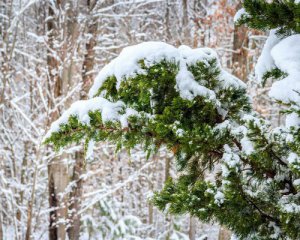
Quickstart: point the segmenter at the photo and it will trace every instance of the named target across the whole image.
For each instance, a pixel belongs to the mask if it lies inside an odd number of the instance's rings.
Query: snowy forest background
[[[124,47],[146,41],[164,41],[175,46],[186,45],[195,48],[204,46],[214,48],[220,56],[223,67],[247,83],[256,110],[271,120],[276,127],[281,121],[278,106],[273,106],[266,96],[267,87],[258,89],[254,80],[253,67],[256,62],[266,38],[263,33],[234,25],[234,15],[241,6],[239,1],[229,0],[59,0],[0,0],[0,192],[0,239],[68,239],[75,239],[80,231],[81,239],[229,239],[230,232],[220,226],[204,224],[189,216],[179,217],[164,214],[157,210],[148,200],[155,190],[159,190],[167,178],[174,175],[175,166],[172,155],[162,148],[159,153],[147,160],[145,154],[138,148],[129,156],[125,150],[116,154],[114,145],[106,143],[96,145],[93,153],[85,157],[81,146],[74,146],[67,150],[57,153],[50,147],[42,144],[43,138],[51,123],[75,100],[84,99],[95,76],[105,64],[117,56]]]

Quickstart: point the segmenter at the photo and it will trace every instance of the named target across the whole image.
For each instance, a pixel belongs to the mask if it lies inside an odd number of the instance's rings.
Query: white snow
[[[145,59],[146,66],[149,66],[155,62],[165,59],[171,60],[175,60],[179,58],[179,53],[176,48],[168,44],[160,42],[145,42],[140,44],[127,47],[123,49],[117,58],[112,61],[101,70],[96,78],[94,83],[92,87],[89,92],[89,96],[92,97],[96,94],[98,90],[102,85],[106,78],[114,75],[117,79],[117,85],[119,86],[123,78],[136,76],[134,75],[139,74],[145,73],[138,63],[138,61]]]
[[[217,204],[219,206],[223,203],[224,203],[225,196],[224,195],[221,191],[217,191],[214,197],[215,201],[214,200],[215,204]]]
[[[270,222],[268,226],[269,228],[273,228],[273,232],[270,236],[271,239],[279,239],[281,232],[281,230],[275,222]]]
[[[248,114],[244,114],[241,119],[247,122],[254,122],[255,125],[261,127],[262,125],[261,120],[262,122],[262,119],[257,117],[253,115]],[[264,121],[267,125],[267,121],[265,120]]]
[[[254,147],[252,142],[250,141],[248,137],[245,137],[241,139],[241,143],[243,152],[247,155],[251,155],[254,151]]]
[[[298,115],[298,114],[293,112],[293,113],[287,115],[286,118],[285,125],[287,128],[295,126],[295,127],[300,126],[300,119]]]
[[[247,155],[251,155],[254,151],[254,146],[250,139],[247,137],[248,129],[244,126],[240,126],[232,130],[232,133],[238,137],[241,136],[240,138],[240,142],[242,147],[242,151]]]
[[[289,203],[285,204],[282,204],[282,211],[286,212],[287,213],[300,213],[300,206],[294,203]]]
[[[290,164],[299,163],[299,157],[296,153],[292,152],[291,152],[288,157],[288,159],[287,159]]]
[[[297,179],[293,181],[293,183],[295,186],[299,186],[300,184],[300,179]]]
[[[231,240],[239,240],[239,238],[234,234],[233,233],[230,239]]]
[[[231,87],[238,88],[246,88],[247,86],[246,84],[236,77],[228,72],[224,70],[222,70],[220,74],[219,79],[222,84],[221,84],[224,89]]]
[[[275,62],[276,66],[280,68],[281,70],[291,74],[294,73],[299,73],[300,69],[300,58],[299,60],[300,52],[300,34],[296,34],[286,38],[281,41],[272,49],[271,54]]]
[[[234,21],[235,23],[239,21],[243,16],[249,14],[244,10],[246,9],[242,8],[241,9],[237,11],[234,17]]]
[[[178,73],[176,77],[176,88],[179,92],[181,97],[184,99],[192,100],[193,99],[197,96],[202,96],[207,97],[211,100],[215,100],[216,96],[214,92],[196,82],[191,72],[188,71],[185,63],[181,63],[180,71]]]
[[[78,101],[72,104],[70,108],[62,114],[60,118],[54,122],[52,124],[44,139],[49,138],[53,132],[58,132],[60,128],[60,125],[65,124],[68,122],[69,117],[76,116],[81,123],[88,125],[90,124],[90,119],[89,115],[88,115],[90,111],[97,111],[97,110],[101,112],[102,121],[104,122],[113,121],[117,121],[121,122],[122,127],[127,127],[127,119],[129,116],[137,114],[135,110],[127,108],[124,115],[121,115],[119,112],[124,109],[125,104],[121,101],[114,103],[107,100],[101,97],[96,97],[91,99]]]
[[[223,122],[219,124],[215,127],[214,128],[215,131],[223,131],[229,129],[231,130],[232,124],[233,123],[228,120],[227,120],[223,121]]]
[[[282,80],[278,81],[273,84],[269,94],[272,97],[278,100],[288,103],[289,101],[300,102],[300,96],[299,94],[300,90],[300,34],[296,34],[286,38],[281,41],[271,50],[271,54],[277,67],[284,72],[285,72],[289,75]]]
[[[95,142],[92,138],[88,143],[87,149],[85,154],[85,158],[87,159],[91,159],[93,156],[93,154]]]
[[[126,108],[126,110],[124,114],[122,116],[121,114],[119,120],[121,124],[121,126],[123,129],[128,127],[128,117],[135,115],[138,115],[138,112],[135,110],[130,108]]]
[[[269,93],[269,96],[285,103],[287,103],[291,101],[298,102],[300,101],[300,96],[298,92],[300,92],[300,43],[300,34],[297,34],[281,39],[276,35],[276,28],[270,32],[270,35],[267,40],[264,47],[261,55],[257,63],[255,70],[257,77],[261,81],[263,76],[266,72],[271,70],[277,67],[283,72],[287,73],[288,76],[281,80],[274,83],[273,84]]]
[[[272,48],[281,40],[277,37],[276,33],[276,29],[272,29],[274,30],[271,30],[268,38],[264,46],[261,54],[255,67],[255,73],[259,81],[261,82],[264,74],[269,71],[270,71],[276,67],[272,55],[271,57],[271,52]]]
[[[224,144],[224,153],[222,159],[226,165],[223,164],[221,165],[222,169],[222,176],[227,177],[229,174],[229,169],[227,167],[231,168],[236,168],[240,161],[240,157],[226,144],[225,146]]]
[[[211,100],[215,100],[215,93],[211,90],[199,84],[194,78],[191,72],[187,71],[187,66],[194,64],[198,61],[201,61],[208,64],[208,60],[216,59],[218,68],[220,66],[216,52],[208,48],[204,48],[192,49],[184,45],[177,48],[162,42],[145,42],[140,44],[124,48],[118,57],[112,61],[101,70],[95,80],[94,84],[90,90],[89,95],[91,99],[94,96],[107,78],[110,76],[115,76],[117,80],[117,88],[119,88],[122,81],[129,77],[133,77],[137,74],[144,74],[145,72],[141,67],[139,63],[140,60],[144,60],[146,66],[150,66],[164,59],[179,65],[179,71],[176,77],[176,88],[179,92],[181,97],[185,99],[191,100],[196,96],[204,96]],[[219,81],[226,87],[246,87],[241,81],[224,71],[223,70]]]
[[[184,133],[185,133],[183,129],[177,129],[176,131],[176,135],[179,137],[183,137]]]

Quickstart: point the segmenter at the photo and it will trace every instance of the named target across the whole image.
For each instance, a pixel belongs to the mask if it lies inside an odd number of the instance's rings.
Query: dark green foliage
[[[169,179],[162,190],[156,193],[152,201],[162,210],[175,214],[191,214],[206,222],[215,221],[226,226],[242,239],[300,239],[300,185],[294,182],[300,179],[300,160],[296,158],[300,153],[300,132],[298,127],[272,129],[270,125],[253,113],[245,88],[238,84],[232,76],[225,77],[216,58],[202,59],[186,67],[198,84],[212,91],[216,95],[216,100],[203,95],[198,95],[191,99],[183,98],[177,88],[177,75],[180,69],[180,62],[165,59],[151,64],[146,64],[147,59],[141,59],[138,63],[144,72],[125,77],[119,83],[115,76],[107,77],[95,96],[100,96],[114,103],[121,101],[125,105],[117,111],[125,117],[127,109],[132,109],[139,113],[127,117],[127,123],[125,127],[118,121],[103,121],[101,111],[89,111],[89,124],[80,121],[75,114],[45,141],[52,144],[58,149],[73,142],[88,141],[112,141],[120,149],[124,147],[129,150],[140,144],[149,155],[164,146],[174,154],[179,175],[178,179]],[[274,1],[270,3],[260,0],[244,0],[244,6],[248,14],[243,16],[239,22],[261,30],[278,29],[278,34],[289,35],[299,31],[299,5],[291,1]],[[264,78],[281,78],[287,75],[279,69],[274,69],[265,74]],[[290,102],[286,114],[295,113],[300,116],[299,104]],[[217,165],[222,170],[215,170]],[[295,157],[294,162],[289,159]]]
[[[151,152],[153,150],[157,149],[163,144],[167,146],[178,158],[179,169],[183,169],[188,157],[193,155],[197,152],[210,152],[212,146],[211,142],[214,142],[214,148],[219,149],[226,140],[220,141],[213,141],[216,135],[212,128],[224,120],[215,103],[202,96],[197,96],[191,101],[182,98],[176,88],[176,76],[178,72],[178,64],[175,62],[169,62],[164,60],[147,68],[142,61],[140,61],[141,67],[145,70],[145,74],[138,74],[134,77],[128,78],[122,82],[118,90],[117,89],[115,76],[108,77],[102,86],[99,90],[97,95],[101,94],[107,99],[114,101],[122,100],[126,106],[136,110],[141,114],[129,118],[130,123],[128,129],[121,129],[119,124],[115,122],[102,123],[101,113],[98,111],[89,113],[90,121],[90,125],[79,122],[75,116],[70,118],[67,124],[61,125],[60,131],[54,133],[47,139],[46,144],[51,142],[58,148],[63,147],[72,142],[78,142],[84,138],[93,139],[97,141],[110,140],[116,142],[120,147],[123,146],[129,149],[138,144],[143,144],[145,151]],[[220,74],[220,70],[215,59],[207,63],[198,62],[194,65],[188,66],[197,81],[207,88],[215,90],[218,100],[222,102],[223,108],[227,113],[228,117],[236,118],[240,111],[249,111],[250,107],[245,89],[232,87],[226,88],[221,87]],[[208,159],[203,160],[209,164],[214,158],[214,154],[210,153]],[[178,129],[184,133],[179,136],[175,133]],[[147,113],[156,117],[148,119]],[[205,142],[211,144],[203,144]]]
[[[274,69],[272,69],[272,70],[265,73],[263,77],[263,80],[262,85],[265,86],[266,81],[270,78],[277,79],[281,79],[279,78],[285,77],[288,75],[280,70],[281,69],[276,68]]]
[[[288,164],[284,160],[287,153],[287,144],[278,139],[275,135],[273,141],[268,137],[269,130],[268,125],[262,122],[247,121],[246,125],[249,130],[247,135],[251,141],[255,146],[255,151],[248,156],[240,155],[241,162],[235,167],[231,168],[227,165],[229,172],[228,176],[219,176],[214,186],[208,182],[203,181],[199,174],[190,174],[181,177],[176,181],[169,181],[165,186],[163,190],[155,195],[153,201],[162,210],[167,209],[174,214],[181,214],[190,213],[203,221],[217,220],[221,224],[226,226],[242,239],[246,238],[255,239],[272,239],[273,230],[270,226],[270,223],[280,226],[281,232],[275,239],[286,239],[288,235],[292,239],[299,239],[299,234],[295,226],[299,227],[298,224],[291,223],[291,219],[299,220],[300,215],[295,213],[291,214],[282,212],[278,205],[283,195],[294,194],[299,204],[300,198],[296,195],[297,191],[291,180],[299,178],[299,168],[295,172],[287,166]],[[215,198],[217,189],[222,189],[222,194],[224,194],[224,202],[220,204],[216,204]],[[230,137],[226,136],[225,143],[230,144]],[[282,179],[277,179],[280,175],[287,176]],[[238,141],[233,138],[233,143]],[[292,196],[291,201],[296,201]]]
[[[73,142],[88,141],[92,139],[97,142],[104,141],[113,141],[119,149],[124,147],[130,150],[140,143],[149,155],[158,150],[164,144],[175,156],[178,170],[183,174],[176,180],[170,179],[162,191],[156,193],[153,201],[161,210],[167,208],[171,213],[176,214],[190,213],[204,221],[217,221],[229,228],[242,238],[250,237],[254,239],[268,239],[273,232],[273,228],[268,226],[273,223],[281,229],[280,236],[299,237],[294,231],[295,226],[289,227],[288,221],[299,218],[297,214],[285,214],[279,209],[277,204],[282,196],[280,192],[285,190],[288,184],[290,193],[296,193],[296,188],[292,185],[293,174],[298,174],[297,165],[294,171],[287,168],[287,164],[282,160],[287,154],[287,145],[279,136],[275,135],[273,140],[268,137],[269,127],[265,122],[253,116],[250,120],[244,120],[240,117],[247,113],[251,114],[251,109],[245,89],[241,87],[224,87],[220,68],[215,60],[207,62],[199,62],[188,67],[197,82],[215,92],[217,100],[210,100],[203,96],[197,96],[191,100],[183,99],[176,89],[176,76],[178,72],[178,63],[164,60],[147,67],[140,61],[145,73],[124,79],[117,90],[117,81],[114,76],[108,77],[96,95],[101,95],[113,102],[122,101],[126,107],[119,110],[119,114],[124,114],[127,107],[134,109],[140,114],[128,117],[128,127],[124,128],[118,121],[102,122],[101,111],[89,111],[89,124],[78,121],[77,116],[71,116],[67,123],[61,125],[59,131],[55,132],[47,139],[45,143],[53,143],[57,150]],[[214,170],[216,164],[222,164],[228,170],[217,173],[215,184],[205,180],[205,176],[210,170]],[[226,153],[224,145],[233,150],[232,157],[238,156],[239,162],[234,166],[223,160]],[[252,154],[245,154],[241,143],[246,136],[254,147]],[[290,177],[274,181],[267,180],[287,172]],[[247,129],[247,133],[234,133],[234,129],[240,127]],[[259,185],[263,186],[263,191],[258,191]],[[215,199],[218,194],[222,195],[221,199]]]
[[[240,20],[238,24],[245,24],[252,28],[262,30],[264,31],[278,28],[278,34],[286,36],[296,32],[296,33],[300,33],[300,3],[296,4],[294,0],[273,0],[270,4],[265,0],[245,0],[243,4],[245,9],[248,14],[243,16]]]

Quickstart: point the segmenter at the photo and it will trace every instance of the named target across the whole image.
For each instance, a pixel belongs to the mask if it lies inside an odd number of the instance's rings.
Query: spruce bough
[[[299,4],[294,1],[274,1],[270,3],[258,0],[244,0],[245,9],[238,20],[240,24],[247,24],[251,27],[267,30],[275,28],[269,51],[266,50],[258,64],[263,81],[274,76],[279,80],[271,91],[274,98],[288,107],[286,113],[289,120],[285,127],[272,128],[269,123],[252,111],[245,85],[240,81],[222,69],[216,54],[211,50],[206,48],[193,50],[185,46],[176,48],[164,43],[151,42],[125,48],[122,53],[99,73],[90,92],[91,99],[74,103],[52,126],[46,137],[45,143],[52,143],[57,150],[71,143],[85,141],[87,147],[89,142],[111,141],[121,148],[131,149],[141,144],[149,156],[164,145],[174,154],[179,173],[177,179],[169,179],[162,190],[155,194],[152,201],[162,210],[175,214],[189,213],[203,221],[216,221],[228,227],[239,239],[300,239],[300,141],[299,116],[300,112],[297,85],[287,85],[285,91],[293,93],[290,97],[282,97],[275,88],[282,84],[300,81],[299,76],[295,78],[294,68],[300,67],[300,60],[290,57],[289,53],[298,54],[295,50],[277,54],[279,46],[294,48],[300,45],[292,46],[285,44],[298,38],[299,26]],[[266,22],[267,17],[275,20]],[[264,61],[269,58],[269,62]]]

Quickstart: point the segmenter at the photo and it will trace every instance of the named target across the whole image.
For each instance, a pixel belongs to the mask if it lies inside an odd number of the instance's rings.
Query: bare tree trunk
[[[28,204],[27,221],[27,226],[25,240],[29,240],[31,239],[32,225],[32,216],[35,198],[36,186],[38,172],[38,168],[37,163],[35,163],[33,181],[31,195],[31,197]],[[37,159],[41,158],[40,157],[40,149],[38,149],[37,154]]]
[[[166,41],[171,41],[172,37],[172,35],[170,31],[170,5],[169,0],[167,0],[165,1],[166,7],[165,16],[165,20],[164,24],[165,26],[164,25],[166,32]]]
[[[191,216],[190,215],[189,224],[189,239],[191,240],[195,240],[196,238],[196,224],[195,219]]]
[[[49,240],[58,240],[56,239],[64,240],[66,237],[66,225],[65,221],[67,218],[67,197],[64,192],[68,184],[68,169],[63,157],[67,156],[62,156],[54,159],[48,164],[48,184],[50,213],[49,230]],[[48,15],[52,18],[47,21],[48,40],[48,44],[49,48],[47,52],[48,78],[48,86],[51,93],[51,85],[54,84],[54,98],[60,97],[63,93],[63,80],[59,74],[59,70],[60,64],[53,54],[56,49],[55,48],[54,41],[58,40],[59,32],[59,19],[55,12],[50,5],[48,9]],[[56,110],[50,115],[50,123],[58,118],[58,111]],[[62,4],[61,0],[56,0],[56,9],[62,9]],[[49,99],[49,109],[53,109],[55,106],[53,99]]]
[[[83,188],[84,181],[81,177],[85,170],[85,158],[84,153],[85,152],[81,151],[75,154],[75,164],[73,170],[72,178],[72,182],[77,183],[70,194],[70,205],[69,207],[71,215],[70,218],[70,228],[68,229],[68,233],[69,239],[78,240],[80,236],[80,221],[81,217],[79,213],[81,207],[81,203]],[[91,85],[93,78],[92,70],[94,66],[95,52],[96,41],[97,27],[97,22],[92,20],[91,18],[91,22],[88,22],[88,34],[91,36],[89,40],[86,44],[86,51],[82,68],[82,79],[83,83],[82,88],[80,94],[80,99],[86,99],[88,90]],[[87,0],[86,7],[90,16],[93,9],[95,7],[96,1]]]
[[[218,240],[230,240],[231,238],[231,232],[227,229],[223,227],[220,227],[219,233]]]
[[[60,162],[61,158],[55,158],[48,166],[48,175],[49,203],[51,210],[50,214],[50,218],[49,239],[51,240],[55,240],[59,239],[64,240],[66,236],[66,227],[64,222],[67,218],[67,197],[60,195],[64,193],[64,192],[68,184],[68,175],[67,166],[63,163]]]
[[[247,27],[243,26],[235,26],[234,29],[233,49],[232,62],[233,74],[242,80],[245,81],[247,80],[248,70],[248,51],[247,49],[249,41],[248,35],[248,31]],[[239,3],[236,8],[237,10],[241,8],[241,3]]]
[[[83,180],[80,178],[84,171],[84,151],[80,151],[76,153],[75,158],[75,165],[73,169],[73,174],[72,179],[76,184],[73,190],[70,194],[70,205],[69,207],[71,216],[70,217],[70,228],[68,229],[68,233],[69,239],[76,240],[78,240],[80,236],[80,214],[78,213],[81,207],[82,190],[83,184]]]
[[[21,183],[22,185],[25,184],[25,170],[27,166],[27,162],[28,154],[29,148],[28,150],[29,142],[27,141],[25,142],[24,143],[24,156],[22,160],[21,171]],[[18,200],[18,205],[22,205],[24,197],[24,190],[21,190],[19,194],[20,194],[20,198]],[[19,208],[17,211],[17,216],[16,216],[18,221],[20,222],[21,220],[21,212]]]
[[[182,31],[183,35],[181,40],[181,44],[187,44],[187,46],[190,42],[191,38],[189,34],[190,34],[190,30],[188,24],[189,26],[188,9],[188,0],[182,0],[182,9],[183,13],[182,26]]]

